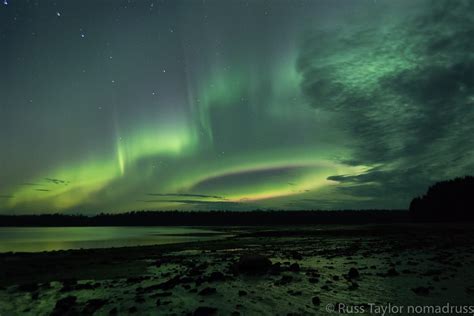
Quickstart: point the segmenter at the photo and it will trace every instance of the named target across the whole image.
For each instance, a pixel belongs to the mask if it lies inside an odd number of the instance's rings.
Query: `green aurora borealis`
[[[9,0],[0,10],[0,213],[82,212],[87,213],[139,210],[205,210],[387,208],[406,208],[411,198],[421,193],[434,181],[473,173],[474,158],[474,1],[383,0],[171,1],[45,1]]]

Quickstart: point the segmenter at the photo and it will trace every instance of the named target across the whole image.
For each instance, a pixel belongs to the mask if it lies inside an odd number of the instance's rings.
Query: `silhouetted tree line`
[[[474,177],[469,176],[457,178],[452,180],[442,181],[430,186],[426,194],[422,196],[414,198],[411,202],[410,207],[410,212],[413,219],[417,221],[470,221],[474,220]]]
[[[0,226],[244,226],[287,225],[340,224],[398,223],[412,221],[474,221],[474,177],[467,176],[437,183],[430,187],[425,195],[414,198],[411,202],[409,212],[402,210],[352,210],[330,211],[273,211],[269,210],[241,211],[138,211],[115,214],[101,213],[95,216],[54,214],[32,215],[0,215]]]
[[[360,224],[405,222],[409,220],[408,212],[397,210],[358,210],[330,211],[267,211],[258,210],[254,211],[195,211],[191,212],[179,211],[140,211],[116,214],[106,214],[102,213],[94,216],[54,214],[50,215],[0,215],[0,226],[232,226],[297,225],[326,224]]]

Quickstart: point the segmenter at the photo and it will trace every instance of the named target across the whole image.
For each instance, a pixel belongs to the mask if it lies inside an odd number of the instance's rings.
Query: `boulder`
[[[211,295],[211,294],[215,294],[217,292],[216,288],[208,287],[207,287],[203,289],[197,294],[204,296]]]
[[[313,305],[320,305],[321,301],[319,297],[317,296],[316,296],[312,298],[312,301]]]
[[[212,316],[217,315],[217,308],[210,307],[204,306],[200,306],[194,311],[193,315],[196,316]]]
[[[239,273],[248,274],[252,274],[256,275],[265,273],[269,270],[273,263],[266,257],[261,255],[255,254],[247,254],[241,256],[236,266]]]
[[[76,303],[77,299],[77,297],[73,296],[67,296],[57,301],[53,310],[51,314],[51,316],[61,316],[69,314],[69,313]]]
[[[357,269],[353,267],[351,267],[348,273],[348,278],[351,279],[355,279],[360,277],[360,275]]]
[[[87,301],[85,306],[83,310],[83,314],[87,315],[91,315],[93,314],[107,303],[107,300],[101,299],[91,299]]]

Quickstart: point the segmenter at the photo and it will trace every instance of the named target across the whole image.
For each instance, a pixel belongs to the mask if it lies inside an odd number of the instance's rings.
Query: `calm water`
[[[204,229],[181,227],[0,227],[0,252],[33,252],[87,248],[100,248],[177,243],[191,241],[216,239],[224,237],[218,232]]]

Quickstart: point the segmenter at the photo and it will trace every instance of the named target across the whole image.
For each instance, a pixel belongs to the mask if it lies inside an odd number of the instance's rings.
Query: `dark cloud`
[[[243,188],[254,185],[258,183],[267,183],[270,181],[284,181],[285,179],[292,178],[296,175],[305,171],[308,167],[298,166],[283,166],[285,167],[269,168],[254,170],[248,170],[240,172],[228,173],[206,179],[196,184],[193,188],[198,191],[210,191],[217,190],[231,186],[235,188],[239,187]]]
[[[314,32],[307,36],[298,61],[298,68],[303,78],[301,87],[313,107],[338,113],[340,120],[338,124],[351,135],[353,155],[348,162],[352,165],[364,165],[373,166],[367,173],[357,176],[335,175],[327,179],[343,183],[338,190],[349,195],[371,197],[370,203],[378,203],[387,207],[406,207],[413,196],[419,194],[431,182],[466,174],[472,172],[474,164],[474,78],[474,58],[472,54],[474,30],[474,1],[442,1],[428,2],[413,15],[386,23],[382,29],[378,23],[366,23],[364,27],[347,28],[340,32]]]
[[[148,193],[147,195],[151,196],[176,197],[194,197],[207,198],[211,198],[225,200],[225,198],[221,196],[214,195],[196,194],[176,193]]]
[[[330,199],[318,198],[306,198],[304,199],[294,200],[286,204],[286,207],[291,209],[308,210],[318,210],[333,209],[334,207],[334,200]]]
[[[59,185],[57,184],[62,184],[66,185],[70,182],[68,181],[59,179],[51,178],[46,178],[44,179],[48,181],[48,182],[53,183]]]
[[[165,200],[138,200],[139,202],[154,203],[158,204],[163,203],[178,203],[192,206],[196,208],[212,209],[217,210],[231,209],[239,207],[242,203],[237,202],[217,201],[210,201],[196,200],[188,199],[178,200],[169,199]]]
[[[179,200],[168,199],[164,200],[138,200],[142,202],[153,203],[174,203],[193,204],[202,204],[206,205],[215,204],[240,204],[237,202],[229,202],[213,201],[193,200],[187,199]]]

